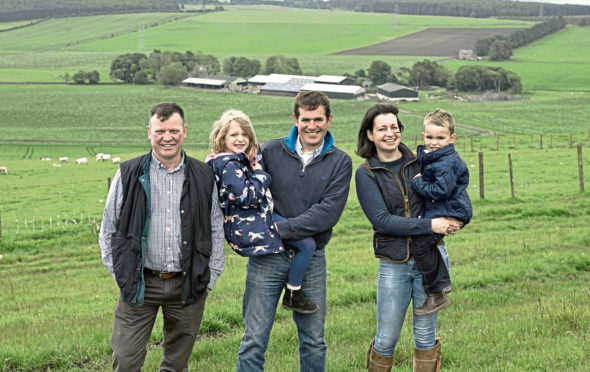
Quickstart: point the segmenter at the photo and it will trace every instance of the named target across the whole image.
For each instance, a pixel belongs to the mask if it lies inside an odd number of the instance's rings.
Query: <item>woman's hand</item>
[[[435,218],[431,220],[431,224],[433,233],[448,235],[452,235],[461,228],[461,222],[455,219],[451,218],[443,217],[438,217],[440,218]]]

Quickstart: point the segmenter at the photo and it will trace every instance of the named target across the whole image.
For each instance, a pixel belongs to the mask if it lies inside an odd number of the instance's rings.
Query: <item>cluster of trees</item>
[[[150,53],[149,57],[142,53],[129,53],[120,55],[115,58],[111,64],[109,76],[114,80],[119,80],[127,83],[146,84],[154,82],[158,82],[164,85],[174,85],[185,79],[191,73],[199,73],[199,69],[204,68],[209,74],[217,74],[220,70],[219,62],[215,56],[199,52],[195,54],[189,50],[184,53],[155,50]]]
[[[454,81],[456,89],[463,91],[476,91],[493,90],[497,92],[502,91],[509,91],[513,93],[520,93],[522,90],[521,78],[513,72],[504,69],[500,67],[472,66],[461,66],[455,74]]]
[[[75,16],[93,14],[126,13],[149,12],[157,12],[178,11],[178,4],[176,0],[70,0],[2,0],[0,3],[0,21],[12,21],[28,19],[38,19],[52,17]]]
[[[581,5],[568,5],[531,3],[515,1],[495,0],[447,0],[443,1],[437,0],[330,0],[329,5],[333,8],[338,8],[366,12],[394,13],[422,15],[452,16],[465,17],[490,17],[513,16],[537,16],[541,13],[546,16],[569,15],[590,15],[590,7]]]
[[[262,70],[262,65],[260,61],[255,59],[251,60],[245,57],[237,57],[233,56],[228,59],[224,60],[223,67],[224,73],[231,76],[246,77],[250,77],[259,74]],[[295,75],[301,75],[302,71],[299,65],[297,58],[289,58],[282,55],[275,55],[268,58],[267,59],[264,66],[264,73],[267,74],[275,73]]]
[[[478,56],[489,56],[489,60],[508,60],[512,55],[512,49],[525,45],[542,37],[566,27],[566,22],[563,17],[559,16],[534,25],[530,28],[521,30],[514,31],[508,36],[497,35],[480,39],[475,43],[474,50]]]
[[[346,74],[356,78],[356,84],[361,85],[363,81],[369,79],[375,87],[388,82],[424,88],[430,86],[435,86],[466,91],[483,91],[487,90],[502,91],[509,91],[513,93],[520,93],[522,89],[521,79],[516,74],[499,67],[469,66],[462,66],[454,76],[451,72],[438,63],[426,59],[417,62],[410,68],[401,68],[393,73],[391,66],[382,61],[373,61],[367,71],[361,69],[356,71],[354,75]]]
[[[64,79],[67,83],[70,79],[76,84],[98,84],[100,80],[100,76],[99,72],[95,70],[87,72],[81,70],[75,73],[70,77],[68,73],[64,74]]]

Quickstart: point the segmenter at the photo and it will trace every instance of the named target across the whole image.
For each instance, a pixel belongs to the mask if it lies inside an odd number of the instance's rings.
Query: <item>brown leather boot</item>
[[[419,316],[428,315],[441,310],[449,306],[451,302],[446,295],[445,291],[438,291],[440,292],[429,293],[424,303],[419,307],[414,310],[414,315]]]
[[[365,368],[367,368],[369,372],[390,372],[393,364],[393,356],[383,356],[376,352],[373,347],[374,342],[373,340],[366,354],[366,364]]]
[[[438,338],[434,347],[430,349],[424,350],[414,348],[413,367],[413,372],[436,372],[440,371],[442,359],[441,358],[440,342]]]
[[[308,300],[303,294],[301,290],[291,290],[285,287],[285,292],[283,297],[282,306],[283,308],[304,314],[310,314],[316,312],[321,308],[318,305]]]

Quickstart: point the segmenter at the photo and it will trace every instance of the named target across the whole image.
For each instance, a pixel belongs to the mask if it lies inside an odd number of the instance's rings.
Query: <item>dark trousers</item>
[[[139,306],[124,302],[120,297],[115,310],[113,332],[111,342],[111,347],[113,351],[113,371],[140,371],[146,357],[146,346],[149,340],[159,308],[162,308],[163,318],[163,340],[162,345],[163,355],[159,371],[188,371],[187,364],[198,334],[204,310],[207,293],[204,293],[198,301],[184,308],[180,300],[182,275],[169,279],[161,279],[145,272],[145,303]]]
[[[442,257],[437,247],[438,243],[445,237],[441,234],[432,234],[428,235],[422,235],[413,237],[410,246],[410,252],[416,263],[417,267],[422,274],[423,278],[423,285],[426,293],[432,293],[442,291],[451,284],[449,274]]]

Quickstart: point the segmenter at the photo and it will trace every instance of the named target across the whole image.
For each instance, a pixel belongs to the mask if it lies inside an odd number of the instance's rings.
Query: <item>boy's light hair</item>
[[[227,151],[224,144],[225,138],[229,130],[230,124],[235,121],[239,124],[241,128],[245,133],[249,140],[249,144],[245,152],[245,154],[248,159],[252,159],[256,155],[258,144],[255,132],[252,124],[248,116],[240,110],[231,109],[224,112],[218,120],[213,125],[209,138],[211,151],[214,153],[219,153]]]
[[[441,109],[436,109],[436,110],[426,115],[423,122],[424,127],[429,124],[447,128],[452,136],[454,132],[455,123],[451,113],[448,112]]]

